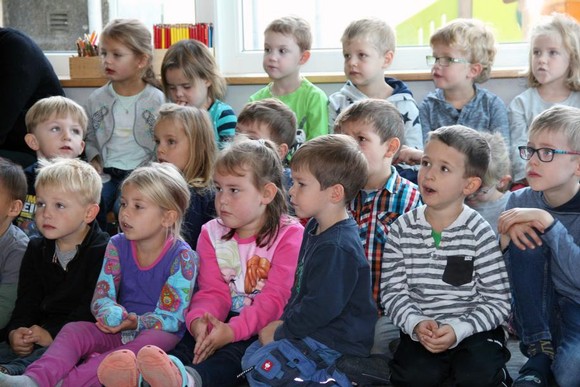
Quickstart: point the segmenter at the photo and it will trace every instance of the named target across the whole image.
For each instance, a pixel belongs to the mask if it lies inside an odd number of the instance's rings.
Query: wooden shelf
[[[264,85],[269,83],[269,78],[263,73],[229,76],[225,77],[228,85]],[[68,77],[61,77],[60,80],[63,87],[67,88],[80,87],[99,87],[103,85],[107,82],[107,78],[94,78],[72,79]],[[333,83],[344,83],[346,80],[344,73],[304,73],[303,75],[312,82],[316,84]],[[387,72],[386,75],[404,81],[431,81],[431,76],[430,71],[410,71],[408,72]],[[521,78],[525,69],[519,68],[505,68],[503,69],[492,70],[491,79]]]

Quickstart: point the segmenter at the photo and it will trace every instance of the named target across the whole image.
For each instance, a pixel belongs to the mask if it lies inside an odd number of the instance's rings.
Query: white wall
[[[512,78],[508,79],[493,79],[481,85],[501,97],[507,105],[517,95],[525,90],[526,86],[525,79],[521,78]],[[248,100],[249,96],[265,85],[234,85],[229,86],[225,101],[232,106],[235,112],[239,112]],[[420,103],[426,94],[434,89],[432,81],[412,81],[407,83],[417,102]],[[79,103],[84,104],[89,95],[94,89],[92,88],[65,88],[66,95]],[[329,95],[339,90],[343,84],[332,83],[317,85]]]

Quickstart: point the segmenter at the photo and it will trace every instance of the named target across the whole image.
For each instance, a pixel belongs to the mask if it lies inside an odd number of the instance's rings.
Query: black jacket
[[[53,338],[66,323],[74,321],[95,321],[90,309],[90,305],[98,277],[100,273],[109,236],[106,232],[101,231],[96,221],[93,221],[89,232],[79,247],[76,256],[68,263],[66,271],[58,262],[52,263],[55,251],[55,240],[49,240],[43,237],[32,238],[29,243],[22,262],[19,279],[17,298],[12,317],[8,325],[7,332],[20,327],[29,327],[33,325],[39,325],[48,331]]]

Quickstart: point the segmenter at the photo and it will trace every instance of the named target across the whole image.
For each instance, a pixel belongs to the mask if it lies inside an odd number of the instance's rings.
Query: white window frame
[[[196,22],[213,22],[216,30],[215,37],[216,58],[222,72],[226,76],[255,75],[265,75],[262,66],[262,51],[247,52],[243,51],[241,0],[196,0]],[[422,72],[430,70],[425,61],[425,56],[431,53],[429,45],[419,47],[397,47],[394,61],[387,71],[396,73],[413,72]],[[343,59],[341,50],[312,50],[312,57],[302,69],[303,73],[314,74],[343,74]],[[503,69],[520,69],[528,67],[529,43],[499,44],[494,66],[494,70]],[[51,52],[46,54],[53,65],[57,74],[62,77],[69,77],[69,71],[68,58],[75,53],[71,52]]]
[[[216,26],[216,56],[222,72],[227,76],[231,76],[247,74],[265,74],[262,67],[262,52],[258,51],[246,52],[243,49],[241,0],[196,0],[209,9],[213,9],[213,20]],[[431,54],[430,46],[421,46],[419,47],[397,47],[393,63],[389,68],[388,72],[418,72],[431,70],[425,63],[425,56]],[[323,73],[328,74],[343,73],[343,58],[341,50],[318,50],[314,49],[310,61],[301,69],[305,73]],[[528,66],[528,57],[529,47],[528,43],[499,44],[494,69],[503,69],[524,68]]]

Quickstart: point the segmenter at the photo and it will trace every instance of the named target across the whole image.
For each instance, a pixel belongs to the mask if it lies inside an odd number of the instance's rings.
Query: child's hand
[[[109,326],[105,324],[98,321],[95,324],[102,332],[111,334],[115,334],[125,330],[134,330],[138,328],[138,318],[136,314],[130,313],[123,319],[119,325],[113,326]]]
[[[190,327],[190,331],[196,343],[196,348],[202,342],[209,333],[209,323],[208,319],[204,314],[204,316],[197,318],[191,322]],[[194,352],[195,354],[195,349]]]
[[[415,165],[420,164],[423,155],[423,151],[403,145],[401,148],[397,157],[393,162],[394,165],[401,163],[405,163],[408,165]]]
[[[219,320],[209,313],[205,313],[204,317],[213,327],[210,333],[204,338],[202,342],[196,342],[194,354],[193,364],[199,364],[213,354],[217,350],[234,341],[234,333],[229,325]]]
[[[30,338],[33,342],[40,346],[45,347],[49,346],[53,342],[53,338],[49,332],[43,328],[37,325],[33,325],[30,329],[31,333]]]
[[[29,328],[21,327],[13,330],[9,333],[9,339],[10,345],[14,353],[20,356],[26,356],[32,353],[34,345],[34,343],[31,339],[32,332]]]
[[[415,326],[414,331],[415,334],[418,338],[421,343],[422,341],[422,337],[429,337],[433,336],[433,332],[439,327],[438,323],[434,320],[423,320]]]
[[[103,168],[100,159],[101,158],[97,156],[90,161],[91,166],[93,166],[97,172],[97,173],[102,174],[103,174]]]
[[[276,330],[279,326],[283,324],[283,320],[275,320],[277,321],[273,321],[263,328],[259,333],[259,340],[262,345],[265,345],[273,341],[274,341],[274,335]]]
[[[448,349],[455,343],[457,339],[455,333],[453,329],[450,325],[445,324],[434,330],[432,336],[424,336],[420,343],[429,351],[433,353],[439,353],[444,351]]]
[[[529,223],[541,232],[542,232],[554,222],[554,219],[551,214],[544,210],[533,208],[513,208],[503,212],[498,219],[498,231],[501,233],[508,233],[510,228],[515,224],[524,223]]]

